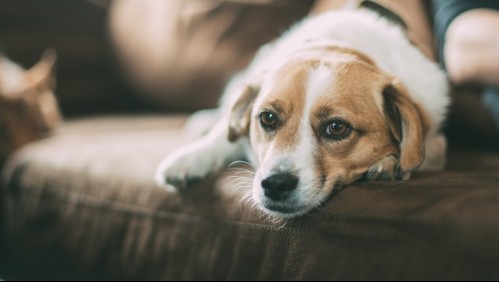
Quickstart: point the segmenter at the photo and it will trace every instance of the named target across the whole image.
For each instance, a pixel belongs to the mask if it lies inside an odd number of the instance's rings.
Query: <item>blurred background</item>
[[[65,118],[99,114],[158,112],[164,113],[187,112],[215,106],[227,80],[248,63],[257,48],[285,31],[290,25],[306,15],[314,8],[315,1],[260,0],[256,1],[226,1],[223,6],[219,0],[188,1],[170,1],[154,0],[142,1],[126,0],[115,1],[107,0],[19,0],[15,1],[0,1],[0,44],[10,59],[26,68],[38,61],[43,50],[50,47],[58,52],[58,61],[56,70],[57,86],[55,93]],[[491,119],[481,104],[479,95],[471,94],[481,92],[475,87],[467,87],[456,90],[455,101],[447,128],[448,132],[459,137],[450,139],[455,143],[475,144],[485,148],[497,148],[499,135]]]
[[[19,0],[21,1],[0,1],[0,43],[9,58],[24,67],[29,69],[38,60],[43,50],[50,47],[55,49],[58,54],[56,94],[65,117],[104,113],[157,111],[170,112],[189,111],[215,106],[224,85],[231,75],[245,66],[259,46],[269,41],[285,30],[295,21],[307,14],[314,1],[230,1],[223,6],[219,0],[189,1],[172,1],[152,0],[148,1],[72,0]],[[266,2],[272,2],[272,5],[258,5]]]
[[[38,61],[43,51],[51,46],[58,52],[58,60],[56,72],[57,82],[56,94],[63,112],[65,116],[75,116],[100,113],[131,111],[148,108],[146,103],[137,98],[127,81],[121,73],[109,36],[107,25],[110,1],[98,0],[91,1],[79,0],[22,0],[18,1],[0,1],[0,42],[8,57],[25,68],[29,68]]]

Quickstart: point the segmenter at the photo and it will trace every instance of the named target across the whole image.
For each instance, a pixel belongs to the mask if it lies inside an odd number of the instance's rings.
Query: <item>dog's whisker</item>
[[[242,183],[251,184],[253,183],[252,179],[242,178],[235,178],[237,179],[232,179],[231,182],[232,184],[236,183],[234,184]]]
[[[252,178],[244,177],[234,177],[236,178],[231,178],[231,183],[233,183],[237,181],[237,182],[241,182],[252,183],[253,181],[253,179]]]
[[[252,196],[251,191],[247,191],[249,192],[245,193],[241,199],[242,201],[246,201],[250,200]]]
[[[246,168],[238,167],[236,168],[231,168],[235,171],[237,171],[247,173],[254,173],[254,171]]]
[[[248,181],[247,179],[234,179],[229,182],[233,185],[239,185],[244,184],[249,186],[252,185],[252,181]]]
[[[226,172],[226,174],[235,175],[249,175],[254,176],[255,174],[256,173],[249,170],[241,168],[233,168],[229,170],[231,171]]]
[[[258,210],[259,214],[259,219],[262,220],[267,220],[268,222],[269,218],[269,215],[265,213],[261,210]],[[252,208],[254,208],[253,206]]]
[[[251,187],[251,183],[245,182],[236,182],[238,183],[233,183],[234,187],[237,188],[241,186]]]
[[[260,209],[258,208],[258,204],[254,201],[252,201],[250,207],[254,210],[258,210],[261,215],[265,215],[266,213]]]
[[[241,160],[236,160],[238,161],[235,161],[229,164],[229,168],[230,167],[237,165],[247,165],[253,168],[255,168],[255,166],[249,162]]]
[[[240,191],[245,191],[251,189],[251,187],[247,186],[243,186],[239,187],[235,187],[235,190]]]
[[[237,186],[240,182],[240,180],[238,179],[234,179],[230,181],[231,186],[232,185],[236,185]]]
[[[249,174],[248,173],[244,171],[239,171],[241,172],[237,172],[232,175],[239,176],[241,176],[246,177],[253,176],[255,175]]]
[[[232,181],[231,182],[231,183],[235,181],[238,181],[249,180],[249,178],[242,176],[231,176],[227,178]]]
[[[252,199],[252,195],[251,191],[248,191],[241,199],[238,204],[239,209],[240,208],[244,205],[251,205],[253,203]]]
[[[287,220],[283,218],[278,217],[271,215],[270,214],[268,220],[274,225],[278,225],[277,230],[281,230],[281,229],[285,228],[286,224],[287,224]]]
[[[283,219],[279,219],[277,223],[282,223],[277,229],[277,230],[281,230],[287,227],[288,221],[289,220]]]
[[[211,174],[211,176],[216,177],[225,177],[229,176],[233,174],[233,172],[226,170],[222,170],[222,171],[215,173]]]
[[[251,189],[251,186],[246,184],[243,184],[233,187],[237,190],[244,190]]]
[[[248,180],[252,179],[251,177],[244,175],[233,175],[226,177],[229,179],[241,179]]]
[[[229,177],[233,175],[249,175],[254,176],[255,174],[256,173],[252,171],[244,168],[236,167],[231,167],[229,168],[228,168],[219,172],[212,174],[212,176],[216,177],[220,176],[225,177]]]

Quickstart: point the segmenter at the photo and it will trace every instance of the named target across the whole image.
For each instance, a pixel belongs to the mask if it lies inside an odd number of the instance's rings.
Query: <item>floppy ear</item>
[[[249,85],[244,85],[239,91],[238,98],[232,107],[231,113],[229,119],[229,133],[228,138],[230,142],[234,142],[238,140],[241,136],[247,136],[249,132],[250,123],[251,119],[251,114],[254,102],[258,94],[259,89],[257,87]]]
[[[425,137],[427,122],[424,115],[420,111],[419,107],[413,101],[401,83],[394,81],[384,88],[383,93],[385,104],[384,104],[386,116],[389,122],[390,130],[393,137],[400,145],[400,166],[405,178],[409,177],[411,171],[417,168],[423,163],[425,156]]]

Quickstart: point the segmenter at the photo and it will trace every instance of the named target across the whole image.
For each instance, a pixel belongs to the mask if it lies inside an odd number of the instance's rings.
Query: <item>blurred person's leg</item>
[[[433,36],[431,28],[429,14],[427,11],[426,2],[421,0],[405,0],[401,1],[387,0],[370,0],[386,8],[394,13],[404,21],[407,28],[408,35],[412,42],[416,45],[429,57],[435,59],[434,50]],[[313,14],[317,14],[332,9],[338,9],[345,6],[358,6],[363,0],[318,0],[316,5],[313,10]]]
[[[496,121],[496,125],[499,131],[499,88],[494,88],[490,87],[492,88],[487,88],[484,92],[483,97],[483,101],[485,105],[495,120]]]
[[[443,58],[450,77],[457,84],[472,82],[493,85],[499,85],[499,1],[496,1],[498,10],[482,9],[475,9],[465,12],[457,17],[452,22],[449,26],[445,36],[445,44],[443,54]]]
[[[114,41],[126,71],[134,83],[146,98],[162,108],[172,110],[193,110],[215,106],[226,82],[236,72],[244,68],[250,60],[257,49],[283,32],[293,23],[303,17],[308,13],[313,1],[293,0],[167,0],[119,0],[112,3],[110,26]]]
[[[452,82],[456,85],[468,84],[468,83],[486,86],[482,99],[485,106],[489,111],[499,127],[499,1],[495,0],[433,0],[435,23],[435,27],[440,59],[447,71]]]

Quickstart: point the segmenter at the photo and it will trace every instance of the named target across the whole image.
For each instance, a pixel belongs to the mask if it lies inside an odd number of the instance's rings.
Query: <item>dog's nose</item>
[[[273,175],[267,178],[262,181],[261,186],[263,187],[265,196],[272,200],[277,201],[286,199],[292,191],[296,189],[298,184],[299,179],[295,176],[291,174],[286,173],[284,174],[279,174]]]

